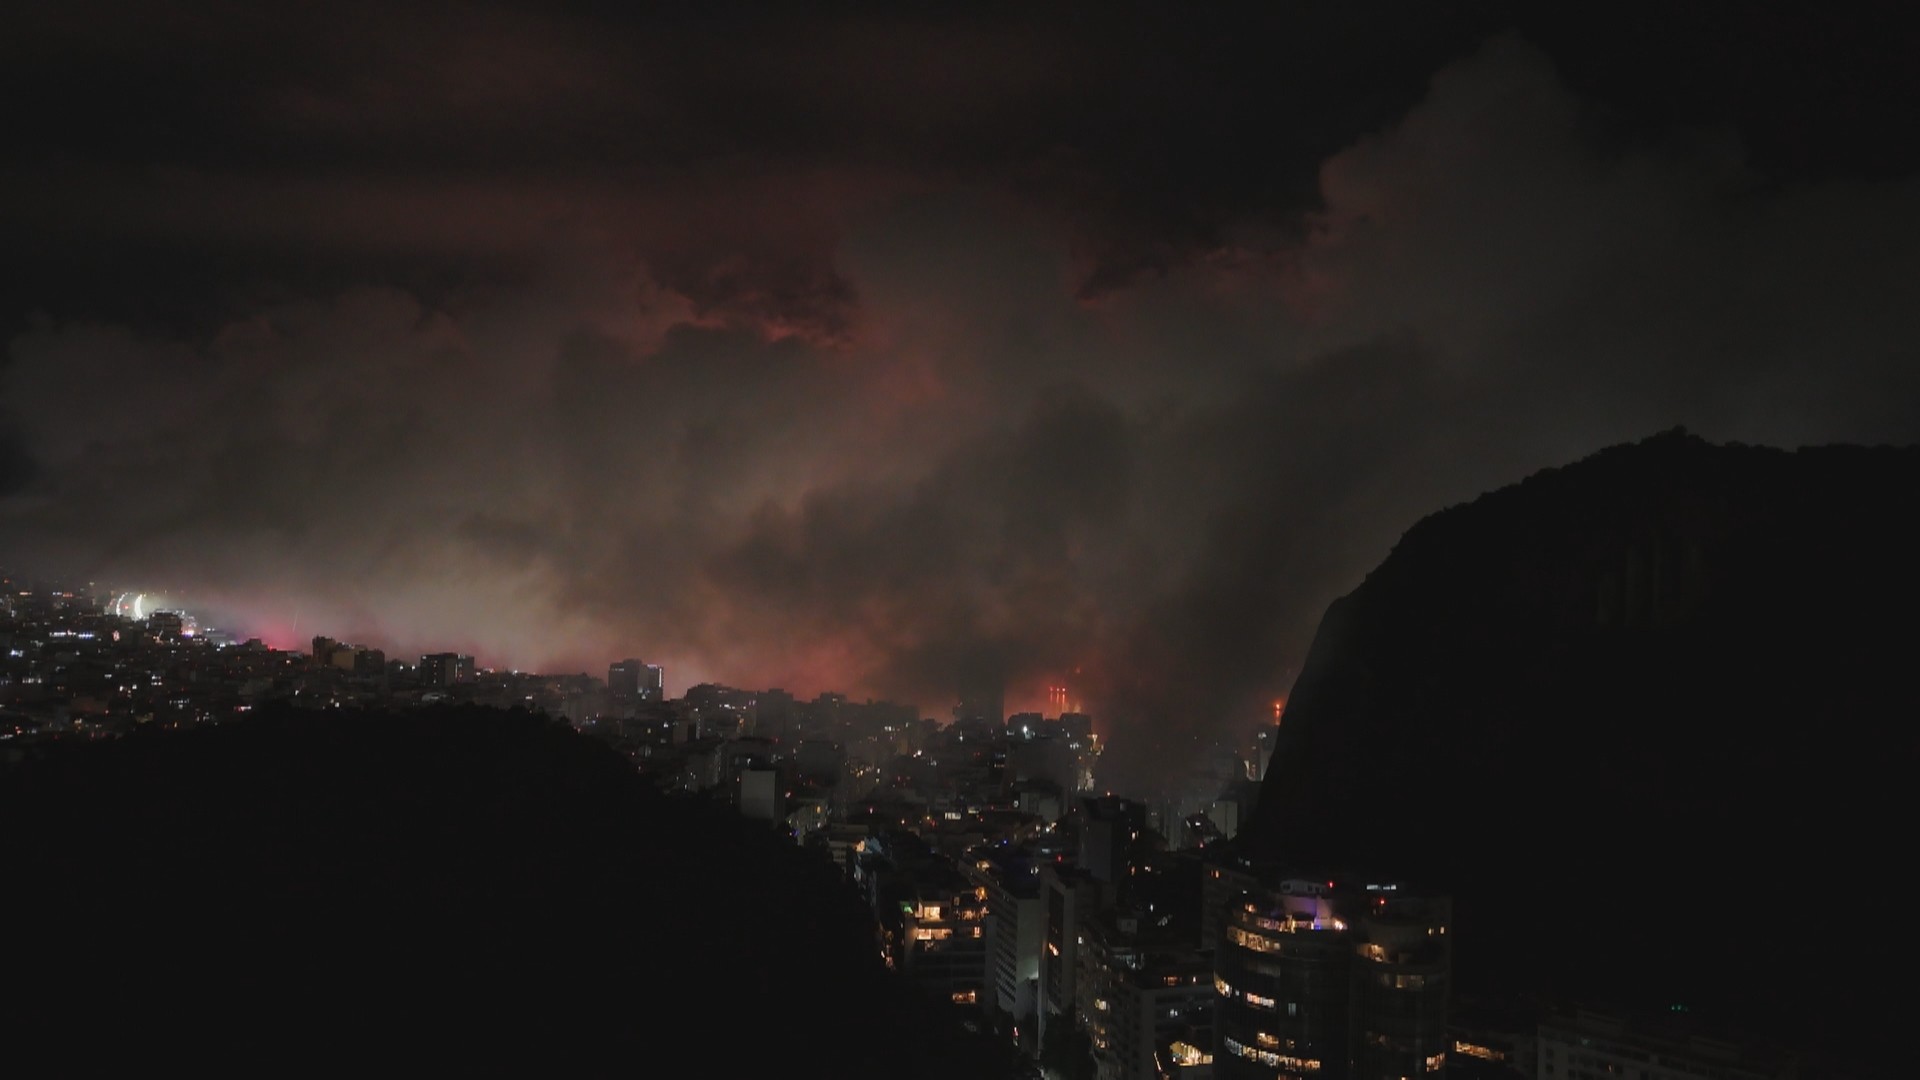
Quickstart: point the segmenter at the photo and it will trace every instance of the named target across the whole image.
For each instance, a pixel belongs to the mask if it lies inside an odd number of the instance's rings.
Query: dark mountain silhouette
[[[1920,639],[1920,448],[1715,446],[1677,430],[1549,471],[1418,522],[1362,585],[1330,606],[1288,704],[1247,847],[1268,859],[1428,881],[1455,894],[1457,987],[1468,993],[1567,996],[1631,1007],[1684,1007],[1821,1054],[1870,1062],[1890,1054],[1912,992],[1882,990],[1885,972],[1904,966],[1904,947],[1882,927],[1905,913],[1897,892],[1913,830]]]
[[[998,1076],[1008,1052],[962,1030],[952,1007],[913,997],[883,969],[870,917],[829,861],[721,807],[657,795],[613,750],[534,715],[467,708],[405,715],[276,713],[233,725],[80,747],[0,773],[0,907],[8,914],[0,944],[1,1030],[10,1061],[45,1060],[69,1076],[129,1065],[257,1075],[326,1071],[549,1075],[693,1075]]]

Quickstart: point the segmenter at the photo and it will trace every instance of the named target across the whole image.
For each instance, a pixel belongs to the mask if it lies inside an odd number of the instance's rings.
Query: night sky
[[[1710,439],[1779,445],[1920,440],[1920,44],[1896,4],[1610,4],[1284,3],[1250,17],[1222,5],[970,4],[908,16],[881,5],[802,6],[417,4],[77,4],[13,13],[0,40],[0,334],[0,561],[156,590],[284,648],[320,632],[406,654],[458,648],[495,667],[599,673],[625,655],[666,665],[670,693],[699,681],[892,697],[944,716],[961,667],[1003,664],[1014,710],[1063,680],[1112,738],[1119,782],[1267,717],[1296,674],[1318,619],[1422,515],[1594,450],[1681,424]]]

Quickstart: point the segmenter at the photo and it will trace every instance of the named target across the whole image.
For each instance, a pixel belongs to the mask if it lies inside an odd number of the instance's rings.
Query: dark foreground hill
[[[1425,879],[1456,895],[1458,984],[1466,993],[1542,993],[1712,1015],[1813,1051],[1871,1062],[1891,1057],[1907,1026],[1906,943],[1892,928],[1904,920],[1920,743],[1920,449],[1813,448],[1794,452],[1709,444],[1678,431],[1596,455],[1420,521],[1361,586],[1329,608],[1287,708],[1250,842],[1271,858]]]
[[[722,809],[658,796],[614,752],[536,716],[470,709],[413,715],[278,714],[220,728],[86,746],[0,774],[3,1051],[14,1064],[38,1060],[69,1076],[112,1066],[274,1075],[312,1071],[636,1075],[998,1076],[999,1052],[963,1032],[953,1011],[914,999],[884,971],[867,915],[827,860]]]

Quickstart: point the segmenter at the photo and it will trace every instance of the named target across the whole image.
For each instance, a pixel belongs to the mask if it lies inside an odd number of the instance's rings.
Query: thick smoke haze
[[[493,666],[592,673],[629,654],[666,665],[672,691],[702,681],[895,698],[945,716],[961,665],[988,655],[1007,668],[1010,708],[1039,707],[1047,684],[1066,681],[1111,742],[1112,785],[1146,788],[1216,738],[1242,739],[1288,689],[1320,616],[1421,516],[1546,467],[1681,423],[1713,440],[1765,443],[1910,442],[1920,435],[1920,191],[1897,153],[1869,155],[1874,168],[1790,169],[1739,117],[1646,127],[1597,86],[1575,91],[1550,37],[1466,19],[1437,39],[1415,24],[1379,46],[1372,82],[1310,72],[1297,99],[1241,95],[1228,83],[1155,104],[1184,61],[1093,109],[1128,48],[995,24],[839,22],[790,45],[771,32],[693,17],[628,38],[501,8],[452,32],[408,14],[367,14],[364,27],[300,13],[269,34],[237,18],[183,19],[152,39],[130,25],[88,45],[113,90],[150,76],[160,103],[87,139],[43,115],[25,125],[19,163],[0,170],[4,228],[21,237],[0,392],[0,556],[15,566],[164,590],[283,647],[320,632],[406,654],[458,648]],[[162,60],[197,48],[207,66],[197,82],[163,77]],[[41,35],[71,48],[97,25],[54,22]]]

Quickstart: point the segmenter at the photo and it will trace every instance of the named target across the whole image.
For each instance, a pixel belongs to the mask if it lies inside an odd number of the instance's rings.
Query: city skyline
[[[1914,637],[1873,614],[1907,610],[1920,580],[1912,556],[1920,449],[1722,447],[1674,433],[1598,453],[1430,517],[1327,618],[1291,708],[1197,770],[1164,760],[1153,784],[1102,783],[1107,741],[1087,715],[1006,718],[990,662],[965,670],[948,724],[915,707],[703,685],[671,699],[643,659],[614,661],[607,677],[480,670],[454,652],[405,661],[319,635],[305,654],[234,641],[182,612],[7,575],[0,605],[0,789],[41,910],[101,910],[80,942],[50,934],[30,955],[69,969],[76,951],[167,948],[124,904],[171,900],[182,913],[220,915],[226,880],[279,881],[282,898],[248,892],[294,934],[282,908],[401,879],[433,899],[428,923],[394,923],[384,890],[355,939],[405,951],[460,931],[446,900],[494,894],[496,874],[532,879],[566,911],[592,896],[628,913],[632,886],[551,884],[550,840],[523,847],[525,829],[596,830],[577,867],[605,866],[644,838],[672,844],[744,824],[737,841],[713,840],[718,859],[751,836],[800,849],[737,862],[717,903],[758,897],[756,873],[800,865],[854,933],[842,955],[934,1010],[917,1023],[928,1033],[955,1025],[998,1062],[966,1074],[1133,1080],[1435,1075],[1511,1080],[1660,1059],[1678,1074],[1790,1080],[1799,1061],[1815,1074],[1869,1078],[1897,1043],[1896,1001],[1838,996],[1812,1014],[1802,984],[1857,985],[1879,960],[1842,937],[1780,962],[1784,978],[1752,980],[1745,944],[1777,924],[1773,910],[1740,906],[1699,919],[1619,920],[1616,880],[1642,877],[1683,896],[1722,888],[1730,873],[1825,857],[1853,866],[1881,852],[1881,833],[1857,824],[1904,819],[1909,757],[1859,750],[1897,734],[1915,693],[1902,674]],[[685,848],[639,873],[663,915],[684,895]],[[492,939],[529,935],[544,921],[517,905]],[[52,969],[35,960],[27,995],[58,1003]],[[626,1008],[601,1037],[650,1029]],[[707,823],[670,838],[652,834],[685,813]],[[1814,718],[1823,739],[1782,739]],[[153,875],[153,862],[181,867],[172,885]],[[1554,823],[1546,847],[1524,818]]]
[[[172,612],[188,617],[187,637],[202,633],[217,634],[232,644],[256,639],[269,648],[295,654],[309,653],[317,642],[381,651],[402,662],[409,656],[420,658],[440,654],[468,655],[479,669],[520,674],[523,669],[491,662],[491,657],[443,647],[444,643],[415,643],[415,649],[399,649],[380,637],[322,631],[305,637],[297,623],[288,623],[284,635],[274,633],[275,622],[269,619],[264,632],[245,622],[229,624],[205,619],[184,596],[162,590],[145,591],[92,581],[72,582],[39,579],[31,573],[13,572],[21,584],[38,581],[42,589],[55,590],[83,586],[105,600],[105,611],[138,622],[151,613]],[[1036,692],[1015,691],[1001,709],[1003,717],[1024,713],[1060,714],[1078,712],[1083,708],[1069,686],[1071,672],[1035,677],[1041,681]],[[804,698],[846,693],[848,689],[815,680],[786,687],[740,679],[701,678],[680,683],[682,691],[704,685],[743,688],[788,690]],[[609,651],[604,664],[576,669],[525,670],[538,675],[594,674],[637,661],[665,676],[666,666],[634,658],[630,649]],[[946,703],[928,715],[945,716],[962,699],[957,688]],[[956,671],[955,686],[963,680],[960,672]],[[1278,720],[1279,708],[1276,702],[1273,717]],[[670,692],[674,684],[667,680],[665,689]]]
[[[678,695],[663,666],[630,656],[612,659],[597,669],[532,671],[490,664],[484,658],[433,646],[419,652],[396,652],[369,638],[319,633],[306,640],[279,642],[251,632],[244,626],[223,626],[201,621],[190,604],[179,602],[173,594],[124,589],[95,582],[64,582],[10,570],[6,575],[14,596],[30,599],[46,596],[81,600],[131,625],[143,625],[152,617],[178,616],[184,621],[181,635],[218,649],[255,644],[274,651],[325,662],[321,649],[379,653],[384,661],[413,668],[442,657],[457,657],[468,664],[468,673],[524,675],[552,678],[590,677],[614,695],[616,680],[632,677],[641,699],[661,701],[683,698],[686,691],[704,688],[790,694],[797,700],[851,699],[843,688],[828,686],[798,688],[712,680],[684,683]],[[1003,702],[997,720],[1006,722],[1020,715],[1056,718],[1083,712],[1064,679],[1053,677],[1044,686],[1044,700]],[[869,696],[864,704],[908,705],[920,710],[924,718],[946,723],[959,718],[966,699],[958,688],[946,702],[921,708],[913,703],[879,701]],[[1279,720],[1278,703],[1272,718]]]
[[[1920,33],[1894,0],[1715,0],[825,4],[362,0],[61,0],[8,12],[0,65],[0,846],[8,913],[0,1036],[15,1071],[378,1072],[835,1076],[895,1080],[1887,1080],[1912,1072],[1906,1010],[1849,876],[1882,863],[1916,813],[1920,557]]]

